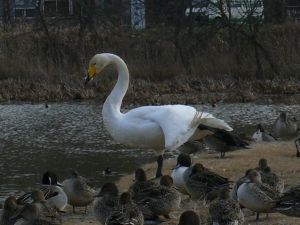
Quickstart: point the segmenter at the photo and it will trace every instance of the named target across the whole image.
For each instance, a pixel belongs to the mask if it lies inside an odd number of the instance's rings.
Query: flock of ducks
[[[63,224],[63,212],[68,203],[73,207],[73,213],[76,213],[75,207],[86,207],[91,204],[94,218],[103,225],[122,224],[131,224],[138,225],[160,223],[170,219],[170,213],[180,209],[182,197],[186,195],[193,201],[201,200],[205,204],[209,204],[206,219],[207,225],[224,224],[244,224],[244,215],[242,209],[246,208],[257,213],[256,219],[259,220],[259,213],[266,213],[268,219],[268,212],[279,212],[289,216],[300,216],[300,186],[295,186],[284,192],[284,182],[277,174],[272,171],[266,158],[260,158],[257,167],[247,170],[244,176],[234,182],[208,169],[198,162],[193,163],[190,154],[180,153],[177,158],[177,162],[172,171],[171,175],[165,175],[160,178],[159,183],[155,180],[149,180],[145,171],[141,167],[135,170],[135,179],[125,192],[120,194],[118,188],[114,182],[105,182],[100,190],[95,188],[90,181],[83,177],[75,170],[70,170],[70,177],[61,183],[57,182],[57,175],[51,171],[45,172],[42,180],[43,184],[27,189],[20,197],[9,196],[5,201],[0,218],[0,225],[56,225]],[[187,210],[181,214],[178,225],[200,225],[200,219],[196,211]]]
[[[299,198],[300,194],[300,186],[296,186],[284,192],[284,182],[270,169],[266,159],[261,159],[257,168],[247,170],[244,176],[234,183],[228,179],[210,170],[200,163],[193,163],[189,154],[183,153],[179,154],[176,164],[171,175],[162,175],[164,151],[178,149],[192,141],[203,139],[206,145],[212,149],[220,152],[223,159],[226,152],[243,148],[247,149],[250,143],[231,133],[232,129],[226,122],[213,116],[209,113],[197,111],[194,107],[183,105],[144,106],[133,109],[125,113],[121,113],[120,108],[129,84],[129,72],[126,64],[119,56],[108,53],[96,54],[90,61],[88,74],[85,80],[85,86],[108,65],[114,65],[118,72],[118,79],[114,88],[104,103],[102,113],[104,124],[109,134],[117,141],[126,146],[140,149],[153,150],[157,157],[157,168],[155,177],[160,179],[159,183],[148,179],[144,170],[140,168],[135,171],[135,180],[127,190],[119,195],[119,191],[115,183],[110,182],[106,183],[98,190],[75,170],[71,170],[70,177],[59,184],[55,173],[48,171],[43,176],[43,184],[26,190],[24,194],[17,199],[13,196],[9,196],[5,201],[0,220],[0,225],[55,225],[62,224],[62,213],[68,203],[76,214],[75,207],[86,207],[93,203],[93,210],[95,217],[100,223],[105,225],[120,224],[142,225],[148,221],[160,221],[170,219],[170,213],[180,208],[181,199],[184,194],[190,196],[192,200],[203,200],[204,204],[209,204],[206,219],[207,224],[213,225],[220,224],[243,224],[244,220],[242,208],[247,208],[256,213],[259,220],[259,213],[265,213],[278,212],[291,216],[300,216]],[[279,138],[295,135],[297,128],[297,124],[290,120],[286,113],[281,113],[274,125],[275,134]],[[178,225],[200,225],[200,219],[196,212],[188,210],[181,214]],[[253,136],[254,141],[274,141],[277,139],[267,131],[259,124]],[[296,148],[300,147],[300,140],[295,140]],[[111,169],[107,168],[103,174],[109,174]]]

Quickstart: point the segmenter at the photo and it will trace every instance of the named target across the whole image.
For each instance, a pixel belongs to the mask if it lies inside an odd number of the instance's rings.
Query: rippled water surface
[[[52,170],[56,172],[60,181],[68,177],[68,168],[75,168],[82,175],[89,179],[99,188],[106,181],[114,181],[124,174],[131,173],[138,167],[146,163],[153,162],[157,159],[151,151],[141,151],[137,149],[129,149],[114,141],[106,131],[101,118],[102,105],[94,100],[85,102],[59,103],[50,103],[49,108],[45,108],[45,104],[26,104],[0,105],[0,177],[0,202],[10,195],[18,195],[26,188],[41,182],[42,174],[47,170]],[[274,104],[270,105],[257,103],[227,104],[223,103],[214,108],[209,105],[195,105],[198,110],[210,112],[215,116],[225,120],[237,131],[242,131],[249,135],[254,133],[256,124],[262,122],[268,129],[272,131],[272,124],[281,111],[286,111],[297,116],[300,109],[299,105]],[[111,176],[105,176],[101,173],[108,165],[113,172]],[[172,153],[167,153],[166,157],[172,157]]]

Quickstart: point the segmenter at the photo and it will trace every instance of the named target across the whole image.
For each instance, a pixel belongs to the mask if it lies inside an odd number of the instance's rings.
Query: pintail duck
[[[110,215],[116,206],[118,206],[119,201],[118,190],[117,186],[113,183],[111,182],[107,182],[109,183],[105,183],[98,194],[93,197],[98,197],[98,198],[95,203],[93,208],[94,210],[94,214],[97,220],[102,224],[104,224],[109,215]],[[144,217],[145,220],[151,220],[153,221],[158,219],[158,216],[153,214],[152,212],[146,209],[141,206],[137,205],[142,213]]]
[[[243,224],[244,220],[244,215],[242,211],[238,202],[230,198],[230,192],[228,187],[223,187],[220,192],[217,199],[216,199],[210,203],[209,207],[209,211],[207,217],[207,225],[223,224],[230,225],[239,225]]]
[[[265,167],[268,166],[268,162],[266,158],[263,158],[259,159],[258,167],[256,167],[253,169],[259,172],[262,173]]]
[[[275,200],[276,205],[274,209],[275,211],[279,212],[288,216],[296,217],[300,217],[300,203],[299,205],[300,199],[300,185],[296,185],[298,186],[293,187],[289,190],[283,193],[283,195]]]
[[[60,225],[62,224],[61,221],[51,217],[52,216],[46,216],[42,214],[41,213],[38,206],[34,204],[27,204],[21,209],[20,213],[15,216],[11,217],[11,219],[20,219],[14,224],[17,225]]]
[[[286,112],[281,112],[279,116],[274,123],[274,128],[276,135],[278,135],[280,137],[290,137],[296,133],[297,129],[297,124],[293,122],[293,121],[289,119]]]
[[[296,157],[300,157],[300,134],[298,134],[295,140],[294,140],[297,152],[296,153]]]
[[[137,205],[133,203],[132,198],[131,200],[131,195],[129,192],[125,192],[121,194],[118,206],[114,208],[112,212],[108,217],[106,220],[105,225],[127,224],[136,225],[143,225],[144,223],[144,218],[142,213]]]
[[[173,188],[173,181],[172,177],[168,175],[163,175],[165,176],[161,177],[160,184],[159,186],[153,187],[148,188],[141,192],[137,195],[135,197],[133,200],[139,205],[149,210],[153,213],[157,215],[162,215],[166,218],[170,220],[169,213],[174,211],[178,209],[181,201],[181,196],[178,191]]]
[[[184,212],[183,212],[180,217],[179,222],[179,224],[177,225],[199,225],[201,224],[199,216],[194,211],[188,210]]]
[[[109,182],[103,185],[100,191],[97,195],[94,195],[94,197],[98,197],[96,200],[93,208],[95,217],[101,224],[105,224],[105,222],[108,217],[113,211],[113,210],[118,204],[119,200],[118,193],[118,189],[115,183]]]
[[[237,201],[237,191],[240,186],[247,181],[249,173],[253,170],[251,169],[249,169],[245,172],[245,176],[244,176],[240,178],[235,182],[231,191],[231,197],[233,200]]]
[[[192,141],[189,141],[185,143],[176,149],[181,153],[194,154],[201,151],[205,150],[205,145],[202,139],[198,140]]]
[[[68,204],[69,204],[74,207],[73,208],[73,212],[76,213],[75,211],[75,207],[85,207],[85,213],[87,209],[87,205],[91,204],[94,200],[93,196],[95,195],[96,191],[93,186],[91,182],[87,179],[79,175],[79,174],[76,170],[72,169],[71,172],[69,179],[67,179],[62,182],[63,188],[68,198]]]
[[[0,222],[1,225],[13,225],[16,223],[17,219],[9,219],[12,217],[16,215],[20,212],[21,208],[17,203],[16,198],[12,196],[11,196],[7,198],[4,203],[4,206],[1,213]]]
[[[103,175],[110,175],[111,173],[110,167],[108,167],[104,170],[103,171]]]
[[[151,180],[147,180],[147,175],[145,171],[141,168],[139,168],[135,170],[135,179],[133,183],[131,185],[128,190],[129,193],[131,193],[133,199],[134,199],[136,195],[148,188],[159,186],[158,185],[155,181]]]
[[[269,131],[265,130],[262,124],[259,124],[258,123],[257,128],[254,134],[253,133],[253,138],[255,141],[256,142],[271,142],[276,140],[276,139]]]
[[[204,199],[204,201],[209,200],[211,201],[217,197],[221,189],[222,188],[230,185],[230,182],[228,178],[225,178],[209,170],[205,169],[201,163],[198,163],[193,166],[192,172],[186,182],[186,188],[187,192],[191,195],[192,199]]]
[[[55,173],[51,171],[48,171],[43,174],[42,183],[42,185],[38,185],[33,187],[26,190],[24,194],[17,199],[17,203],[20,205],[28,204],[29,202],[30,196],[32,191],[36,189],[38,189],[42,191],[46,200],[56,205],[58,209],[62,211],[66,206],[68,202],[68,199],[66,194],[61,187],[63,186],[58,182],[58,181],[57,177]]]
[[[59,212],[59,210],[52,202],[45,200],[45,198],[42,191],[37,189],[38,190],[34,190],[31,192],[31,196],[30,198],[32,202],[31,204],[35,204],[39,209],[41,215],[48,217],[57,218],[55,219],[60,220],[61,216]]]
[[[249,146],[249,143],[240,139],[238,136],[236,136],[225,130],[216,128],[212,128],[201,124],[199,127],[204,130],[209,130],[213,132],[213,134],[205,136],[203,139],[205,144],[209,149],[217,151],[221,153],[221,158],[223,158],[224,157],[226,152],[232,151],[240,149],[250,149],[246,146]]]
[[[276,173],[272,172],[271,168],[269,166],[265,166],[262,173],[261,174],[261,180],[262,182],[267,184],[274,188],[279,192],[282,193],[284,190],[284,182]]]
[[[238,198],[238,202],[245,207],[252,211],[257,212],[257,215],[256,220],[259,220],[259,213],[267,213],[267,217],[266,217],[268,220],[268,212],[270,212],[275,206],[274,200],[280,197],[280,193],[275,189],[266,184],[262,183],[261,180],[261,176],[259,172],[255,170],[252,170],[249,174],[248,178],[249,178],[246,182],[239,187],[237,194]]]
[[[173,169],[171,176],[173,179],[174,185],[178,190],[180,192],[184,194],[188,194],[188,192],[186,190],[186,181],[192,171],[192,166],[191,168],[192,162],[192,160],[189,154],[183,153],[181,153],[177,158],[177,163]]]

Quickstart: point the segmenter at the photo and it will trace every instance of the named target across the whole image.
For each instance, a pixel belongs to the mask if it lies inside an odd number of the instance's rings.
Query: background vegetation
[[[71,20],[47,19],[41,13],[36,21],[21,20],[2,24],[0,35],[0,101],[18,100],[37,101],[48,101],[86,99],[95,98],[104,99],[109,93],[115,82],[115,76],[96,77],[89,87],[83,87],[83,79],[86,75],[89,60],[95,53],[108,52],[115,53],[124,59],[128,66],[132,77],[130,89],[124,100],[130,103],[148,104],[173,103],[183,100],[174,96],[170,99],[169,94],[190,94],[196,96],[205,93],[231,93],[227,100],[232,101],[253,101],[261,94],[291,94],[299,92],[300,60],[300,26],[292,21],[261,23],[253,21],[236,24],[227,19],[220,28],[211,24],[203,24],[195,23],[194,18],[185,16],[186,2],[177,0],[178,4],[172,6],[173,13],[162,13],[167,16],[142,30],[134,30],[130,27],[116,22],[113,17],[110,21],[85,16],[81,14]],[[201,99],[195,97],[186,103],[196,103],[200,101],[213,101],[219,98]],[[103,74],[117,74],[113,68],[107,68]],[[163,99],[164,94],[169,97]],[[174,21],[169,24],[165,21]]]

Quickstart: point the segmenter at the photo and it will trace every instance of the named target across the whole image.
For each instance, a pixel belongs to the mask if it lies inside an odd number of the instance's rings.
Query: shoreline
[[[244,174],[247,169],[256,167],[259,159],[265,157],[273,170],[283,178],[286,188],[291,187],[297,184],[299,179],[298,174],[299,170],[298,165],[299,160],[296,156],[296,149],[293,141],[275,141],[277,142],[263,143],[256,143],[250,146],[252,149],[244,150],[238,150],[226,153],[226,155],[224,159],[219,158],[219,153],[213,153],[203,152],[192,156],[194,163],[199,162],[203,163],[204,166],[221,175],[229,178],[230,180],[235,181]],[[204,206],[202,201],[191,201],[187,196],[183,196],[180,209],[170,214],[171,220],[161,223],[163,225],[177,225],[181,213],[186,210],[193,210],[197,212],[202,222],[205,222],[205,218],[208,210],[208,205]],[[84,212],[84,208],[75,208],[79,213],[77,214],[73,214],[70,206],[68,206],[66,214],[62,216],[64,222],[63,225],[75,225],[101,224],[93,218],[92,206],[88,206],[88,213],[84,214],[79,212]],[[297,217],[288,217],[279,213],[271,213],[269,221],[264,220],[266,216],[262,215],[260,222],[255,221],[255,216],[250,216],[246,213],[245,220],[245,224],[265,224],[272,225],[285,224],[285,225],[297,223],[298,219]],[[127,190],[134,178],[134,173],[121,177],[116,183],[119,189],[119,194]],[[149,180],[154,177],[156,167],[156,163],[152,163],[141,166],[146,172]],[[166,159],[164,164],[163,171],[164,174],[171,174],[171,169],[176,163],[176,159]]]

